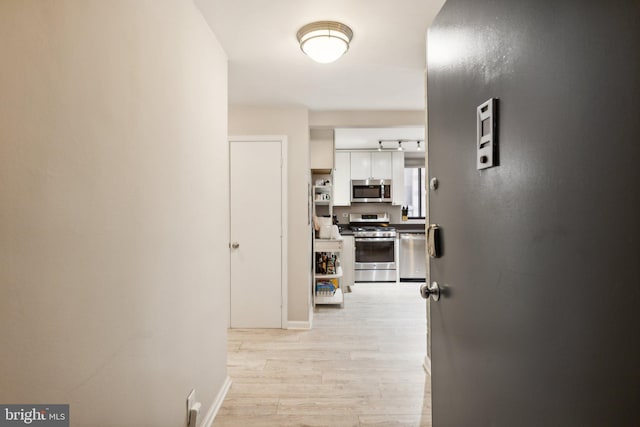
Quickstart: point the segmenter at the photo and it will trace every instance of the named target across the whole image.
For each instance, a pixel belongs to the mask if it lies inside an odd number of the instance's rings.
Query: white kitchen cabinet
[[[354,236],[346,235],[343,238],[343,250],[341,254],[341,263],[343,274],[342,283],[344,291],[348,291],[350,286],[354,285],[355,265],[355,245]]]
[[[334,192],[334,197],[333,202],[334,206],[350,206],[351,202],[351,153],[347,152],[335,152],[335,167],[333,175],[334,186],[333,184]]]
[[[321,171],[329,173],[334,166],[334,154],[335,150],[334,143],[334,133],[333,129],[310,129],[310,141],[309,146],[310,154],[310,168],[315,171]]]
[[[404,156],[405,158],[404,152],[401,151],[397,152],[392,152],[392,172],[393,176],[392,181],[392,205],[396,205],[400,206],[404,205],[404,171],[405,165]]]
[[[392,168],[392,153],[388,152],[372,152],[371,154],[372,178],[377,179],[392,179],[393,175]]]
[[[351,154],[350,166],[351,164],[351,179],[392,179],[392,157],[390,152],[357,152],[353,151]]]
[[[371,178],[371,152],[351,152],[350,163],[351,179],[367,179]]]

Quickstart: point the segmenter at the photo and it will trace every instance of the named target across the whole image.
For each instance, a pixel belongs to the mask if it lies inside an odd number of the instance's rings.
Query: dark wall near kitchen
[[[441,177],[441,188],[432,196],[431,222],[440,222],[444,229],[445,255],[432,265],[432,278],[457,285],[450,299],[432,305],[434,319],[452,309],[460,324],[433,326],[433,426],[640,426],[640,223],[640,1],[448,0],[429,32],[428,97],[430,175]],[[475,107],[491,97],[499,98],[499,136],[500,166],[479,173],[475,166]],[[445,353],[436,340],[436,334],[445,335],[459,353]],[[446,192],[453,186],[461,191]]]

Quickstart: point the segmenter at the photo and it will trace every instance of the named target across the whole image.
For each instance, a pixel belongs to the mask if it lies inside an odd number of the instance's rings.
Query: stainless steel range
[[[395,282],[397,277],[396,256],[396,232],[395,228],[388,226],[390,217],[385,213],[380,214],[350,214],[349,218],[355,241],[355,282]]]

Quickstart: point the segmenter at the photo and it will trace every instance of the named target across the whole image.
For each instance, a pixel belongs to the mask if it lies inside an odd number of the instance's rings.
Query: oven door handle
[[[394,238],[355,238],[355,242],[395,242],[396,239]]]

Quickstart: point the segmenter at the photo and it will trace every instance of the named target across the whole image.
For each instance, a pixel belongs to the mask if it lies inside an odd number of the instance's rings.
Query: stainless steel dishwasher
[[[400,281],[405,281],[424,282],[426,279],[426,239],[424,233],[405,233],[399,232],[399,269]]]

